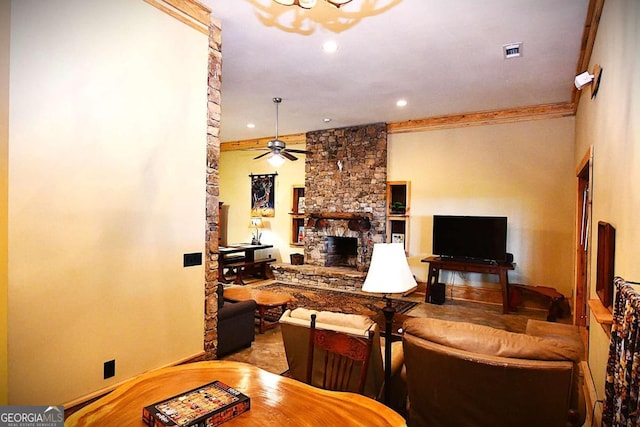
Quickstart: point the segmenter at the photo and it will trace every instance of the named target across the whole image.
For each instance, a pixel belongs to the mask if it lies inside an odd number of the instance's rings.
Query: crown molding
[[[575,107],[571,102],[513,108],[508,109],[440,116],[415,120],[387,123],[387,134],[413,132],[473,126],[519,122],[566,117],[575,115]],[[265,148],[268,142],[274,138],[273,136],[255,139],[221,142],[219,151],[229,151],[259,149]],[[279,139],[289,144],[306,144],[306,133],[279,136]]]
[[[209,26],[211,10],[197,1],[193,0],[142,0],[151,5],[197,30],[209,36]]]

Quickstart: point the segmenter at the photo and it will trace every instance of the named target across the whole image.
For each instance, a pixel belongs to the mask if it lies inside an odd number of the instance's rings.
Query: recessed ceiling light
[[[401,99],[397,101],[396,104],[399,107],[405,107],[407,105],[407,101],[405,99]]]
[[[338,46],[336,42],[334,41],[326,41],[323,45],[323,49],[325,53],[334,53],[338,50]]]
[[[330,118],[325,118],[322,120],[326,123],[328,123],[332,121],[332,119]]]
[[[256,127],[257,126],[253,123],[249,123],[245,126],[247,126],[247,128],[251,128],[252,129]]]

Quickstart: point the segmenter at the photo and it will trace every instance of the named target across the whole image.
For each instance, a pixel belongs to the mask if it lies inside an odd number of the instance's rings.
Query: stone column
[[[205,278],[204,331],[204,341],[205,359],[211,360],[216,358],[217,340],[217,315],[218,309],[217,298],[219,250],[218,246],[219,226],[219,211],[218,207],[219,193],[219,167],[220,145],[219,139],[221,83],[221,28],[220,23],[212,19],[209,35],[207,111],[207,150],[206,193]]]

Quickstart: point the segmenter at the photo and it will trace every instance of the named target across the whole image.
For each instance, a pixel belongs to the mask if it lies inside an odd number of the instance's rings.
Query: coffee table
[[[229,287],[225,287],[223,295],[224,299],[233,302],[252,300],[256,301],[259,323],[259,331],[262,335],[267,329],[277,326],[278,320],[267,323],[265,318],[265,314],[268,309],[281,307],[283,313],[286,309],[286,305],[291,301],[291,296],[287,294],[273,292],[261,290],[244,286],[233,286]]]

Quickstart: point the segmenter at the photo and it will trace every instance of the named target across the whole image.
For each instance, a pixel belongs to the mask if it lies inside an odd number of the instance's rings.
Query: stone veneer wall
[[[212,21],[209,28],[209,43],[207,109],[207,151],[206,192],[206,220],[205,249],[205,296],[204,341],[205,359],[210,360],[216,358],[217,340],[217,319],[218,307],[216,290],[218,285],[218,264],[219,250],[218,246],[219,226],[219,211],[218,207],[219,193],[219,168],[220,146],[219,136],[220,116],[221,60],[221,27]]]
[[[363,232],[348,230],[348,220],[326,219],[326,227],[320,228],[305,226],[304,263],[324,267],[326,251],[325,236],[332,235],[358,238],[357,270],[366,271],[369,266],[374,243],[385,242],[385,213],[387,154],[387,132],[385,123],[376,123],[367,125],[308,132],[306,138],[306,149],[310,153],[306,155],[305,174],[305,210],[306,214],[329,213],[372,213],[371,230]]]

